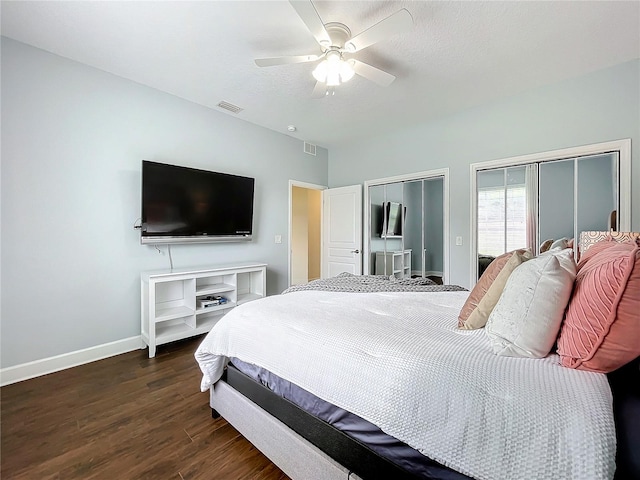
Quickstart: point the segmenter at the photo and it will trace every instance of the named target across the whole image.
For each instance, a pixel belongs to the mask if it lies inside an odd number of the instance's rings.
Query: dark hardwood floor
[[[202,337],[159,347],[157,357],[148,359],[146,350],[132,352],[0,388],[1,465],[0,478],[5,479],[131,479],[284,480],[289,478],[283,473],[223,419],[212,419],[208,402],[208,393],[199,392],[200,371],[192,356]]]

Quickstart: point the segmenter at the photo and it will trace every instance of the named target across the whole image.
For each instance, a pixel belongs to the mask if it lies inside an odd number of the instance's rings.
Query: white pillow
[[[571,248],[551,251],[522,264],[516,268],[508,279],[502,294],[488,320],[485,329],[495,354],[506,356],[540,358],[545,357],[553,346],[558,334],[567,304],[570,298],[576,273],[576,265]]]

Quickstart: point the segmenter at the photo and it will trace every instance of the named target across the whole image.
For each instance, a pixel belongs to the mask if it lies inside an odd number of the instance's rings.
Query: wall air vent
[[[233,113],[236,114],[243,110],[244,109],[233,104],[223,101],[222,101],[217,104],[217,107],[224,109]]]
[[[316,156],[316,145],[309,143],[305,141],[304,144],[304,153],[311,155]]]

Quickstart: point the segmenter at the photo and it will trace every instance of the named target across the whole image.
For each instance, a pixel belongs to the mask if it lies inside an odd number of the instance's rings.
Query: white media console
[[[264,297],[266,293],[266,264],[257,263],[251,264],[230,265],[179,270],[160,270],[141,273],[141,322],[142,338],[149,348],[149,358],[155,357],[156,346],[208,332],[227,311],[245,302]],[[216,301],[205,301],[214,297]],[[224,300],[216,298],[221,296]]]

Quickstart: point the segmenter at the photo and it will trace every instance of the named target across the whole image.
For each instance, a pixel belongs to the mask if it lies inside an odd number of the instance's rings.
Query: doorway
[[[289,285],[298,285],[321,278],[321,245],[322,223],[322,191],[327,187],[294,181],[290,181],[289,258]]]

